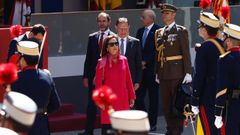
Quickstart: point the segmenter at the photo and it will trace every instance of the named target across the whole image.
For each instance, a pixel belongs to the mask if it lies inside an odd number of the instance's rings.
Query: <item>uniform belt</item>
[[[232,99],[240,99],[240,89],[235,89],[233,90],[232,91]]]
[[[161,61],[165,61],[163,62],[169,61],[178,60],[182,60],[183,59],[182,55],[178,55],[174,56],[162,57],[161,56]]]

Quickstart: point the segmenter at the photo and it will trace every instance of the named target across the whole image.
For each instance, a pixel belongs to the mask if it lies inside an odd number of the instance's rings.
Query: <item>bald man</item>
[[[141,84],[139,90],[136,91],[136,109],[146,111],[148,112],[151,129],[151,131],[155,131],[156,130],[156,126],[158,113],[158,97],[159,99],[158,85],[155,81],[155,75],[154,71],[155,63],[155,53],[154,34],[157,29],[159,29],[158,25],[154,23],[156,18],[155,12],[154,11],[150,9],[145,9],[147,10],[144,10],[140,19],[143,26],[139,29],[138,29],[136,37],[140,40],[140,42],[142,53],[142,79]],[[148,91],[149,101],[149,106],[150,107],[146,108],[144,103],[145,97],[147,91]]]

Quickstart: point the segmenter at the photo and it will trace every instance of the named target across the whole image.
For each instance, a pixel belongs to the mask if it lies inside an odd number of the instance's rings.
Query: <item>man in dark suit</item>
[[[168,4],[164,4],[160,7],[162,14],[162,19],[165,25],[165,27],[158,29],[155,33],[156,43],[156,47],[158,52],[157,61],[158,59],[156,71],[157,69],[158,78],[160,81],[160,93],[163,105],[163,109],[165,118],[167,123],[167,135],[180,135],[183,130],[183,121],[182,114],[177,113],[173,112],[174,102],[174,96],[180,84],[185,83],[190,83],[192,80],[191,74],[192,72],[190,54],[189,47],[188,32],[186,28],[175,23],[176,11],[177,10],[175,6]]]
[[[141,61],[142,60],[141,49],[139,40],[133,37],[129,36],[129,32],[130,26],[128,22],[128,19],[124,17],[119,18],[117,19],[115,27],[116,29],[119,42],[120,51],[121,55],[125,55],[127,57],[131,74],[133,85],[134,83],[134,89],[137,90],[140,86],[141,78],[142,76]]]
[[[154,37],[155,32],[159,27],[158,25],[154,24],[154,23],[156,16],[154,11],[150,9],[145,9],[147,10],[144,10],[141,17],[141,21],[144,27],[138,29],[136,37],[140,40],[140,42],[142,50],[142,68],[143,74],[142,81],[140,87],[140,88],[136,93],[136,100],[135,107],[136,109],[146,111],[145,102],[144,103],[146,93],[148,89],[149,103],[149,108],[148,112],[151,129],[151,131],[155,131],[156,130],[156,126],[158,113],[158,97],[159,99],[158,85],[155,81],[155,35]]]
[[[28,31],[18,37],[16,37],[12,40],[11,41],[9,46],[7,58],[7,62],[9,62],[9,61],[13,55],[17,52],[17,43],[21,41],[25,41],[30,40],[28,41],[33,41],[33,39],[36,39],[36,43],[37,41],[41,46],[41,43],[43,39],[44,35],[46,31],[45,27],[41,24],[36,24],[32,27],[31,31]],[[38,67],[41,68],[43,67],[43,54],[42,52],[40,59],[40,63],[39,61]]]
[[[88,41],[88,45],[87,50],[86,57],[84,65],[83,86],[84,85],[85,88],[88,88],[88,101],[87,110],[86,115],[87,113],[87,119],[86,123],[85,132],[84,134],[91,135],[93,134],[94,124],[94,123],[96,119],[96,113],[97,109],[95,104],[92,99],[92,92],[95,86],[94,87],[93,80],[95,75],[95,71],[98,60],[100,57],[100,55],[103,43],[105,37],[109,35],[114,35],[114,34],[109,28],[111,21],[109,14],[103,12],[99,13],[97,17],[97,21],[99,29],[100,30],[89,35]]]

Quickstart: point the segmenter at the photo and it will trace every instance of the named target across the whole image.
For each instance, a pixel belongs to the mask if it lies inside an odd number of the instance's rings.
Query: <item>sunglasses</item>
[[[114,45],[119,46],[119,42],[111,42],[107,44],[109,45],[107,46],[113,47]]]

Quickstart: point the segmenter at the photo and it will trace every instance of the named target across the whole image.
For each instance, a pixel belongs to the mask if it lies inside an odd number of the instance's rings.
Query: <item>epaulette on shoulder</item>
[[[227,51],[227,52],[219,56],[220,58],[221,59],[228,55],[229,53],[230,55],[230,51]]]
[[[97,34],[99,32],[96,32],[89,34],[89,36],[93,36]]]
[[[176,25],[177,29],[184,30],[187,28],[185,27],[180,25]]]
[[[156,30],[155,33],[160,33],[163,29],[164,28],[160,28]]]

